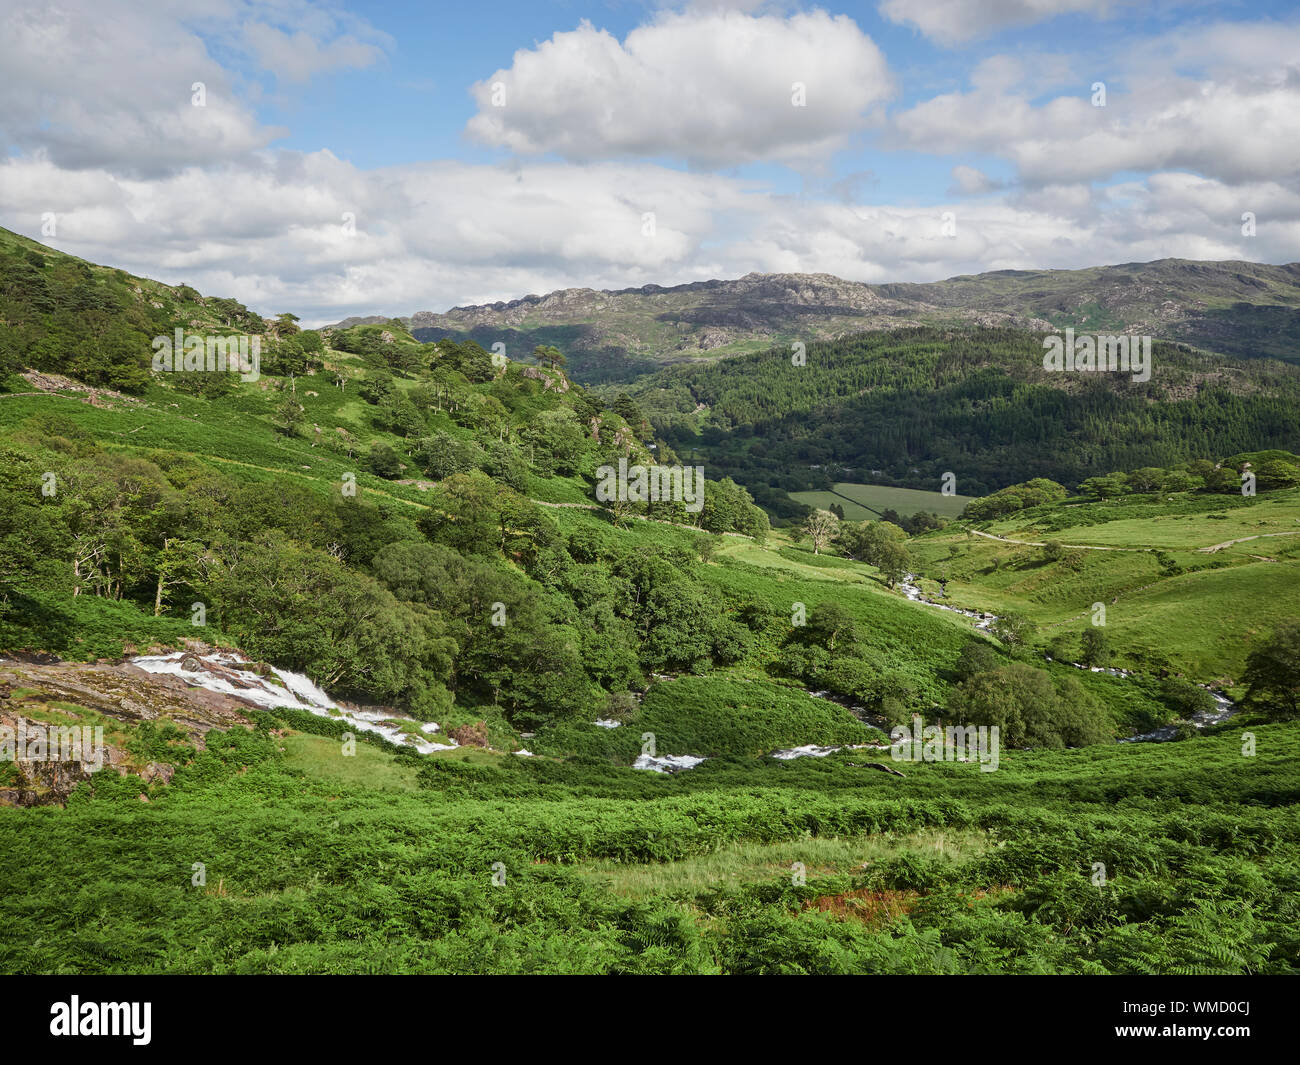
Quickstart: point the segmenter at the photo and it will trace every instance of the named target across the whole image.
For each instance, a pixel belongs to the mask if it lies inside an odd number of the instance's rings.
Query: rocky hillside
[[[62,805],[76,786],[102,772],[139,776],[142,801],[148,801],[148,791],[170,782],[176,766],[204,748],[206,735],[212,728],[252,727],[247,712],[251,705],[234,697],[192,686],[180,677],[152,675],[128,662],[71,663],[44,656],[33,660],[0,659],[0,745],[25,737],[27,750],[15,752],[0,765],[0,806]],[[87,741],[97,729],[104,745],[92,754],[89,744],[76,759],[58,759],[47,750],[32,748],[37,741],[54,743],[55,730],[86,730]]]
[[[782,343],[824,341],[848,334],[917,324],[997,326],[1038,330],[1066,327],[1145,333],[1237,357],[1267,356],[1300,361],[1300,264],[1276,266],[1239,262],[1168,260],[1075,270],[1000,271],[925,284],[863,284],[824,274],[750,274],[740,279],[606,291],[568,289],[506,302],[452,309],[445,313],[417,312],[407,320],[419,340],[471,337],[486,347],[501,341],[511,352],[541,344],[559,344],[568,354],[574,375],[588,381],[628,380],[657,365],[751,352]],[[372,320],[350,318],[345,325]]]

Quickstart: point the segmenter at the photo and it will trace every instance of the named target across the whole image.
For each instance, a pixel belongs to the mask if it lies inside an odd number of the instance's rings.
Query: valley
[[[0,232],[0,355],[0,728],[103,728],[103,766],[16,757],[0,762],[0,971],[32,973],[1291,973],[1297,970],[1296,619],[1300,617],[1300,389],[1289,361],[1209,353],[1158,340],[1151,383],[1059,384],[1020,368],[1042,345],[1018,320],[897,327],[810,344],[802,369],[779,346],[600,384],[562,361],[582,347],[497,359],[471,338],[426,340],[397,320],[310,331],[219,298],[98,267]],[[150,370],[148,337],[178,321],[199,332],[260,337],[260,375]],[[703,500],[598,498],[602,467],[703,465]],[[917,720],[938,728],[941,757],[916,760],[890,748],[889,730]],[[951,749],[948,728],[1000,729],[995,770]],[[794,333],[804,324],[779,301],[763,304]]]

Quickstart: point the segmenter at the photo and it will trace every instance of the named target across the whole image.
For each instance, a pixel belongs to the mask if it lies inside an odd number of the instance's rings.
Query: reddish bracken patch
[[[863,888],[836,895],[821,896],[806,903],[804,910],[815,909],[876,927],[883,926],[910,912],[925,892],[910,890],[877,890]],[[1015,890],[1012,885],[995,885],[988,888],[961,894],[969,907],[973,907],[976,902]]]
[[[850,918],[872,925],[883,925],[904,915],[912,909],[921,893],[910,890],[877,890],[864,888],[836,895],[822,896],[811,901],[804,907],[830,913],[845,918]]]

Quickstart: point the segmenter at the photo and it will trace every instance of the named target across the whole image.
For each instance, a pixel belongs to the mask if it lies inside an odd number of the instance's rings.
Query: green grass
[[[809,491],[788,493],[792,499],[811,507],[828,510],[833,503],[842,506],[846,520],[877,520],[885,510],[892,509],[903,517],[909,517],[919,511],[927,511],[949,518],[958,516],[972,497],[888,486],[860,484],[844,482],[835,484],[832,491]]]
[[[379,779],[343,780],[311,746],[258,732],[211,733],[207,748],[142,805],[135,782],[104,773],[63,808],[0,811],[0,971],[13,973],[782,972],[1294,973],[1300,966],[1294,879],[1300,852],[1294,725],[1255,727],[1259,754],[1245,759],[1235,734],[1154,747],[1095,747],[1077,751],[1005,752],[998,772],[986,775],[962,766],[913,764],[905,780],[851,767],[848,755],[789,763],[722,759],[671,778],[575,763],[500,757],[495,765],[446,762],[414,792]],[[1088,880],[1098,861],[1109,871],[1103,890]],[[207,884],[192,885],[194,862],[203,862]],[[791,876],[796,860],[805,864],[806,885]]]
[[[279,744],[284,753],[284,765],[300,770],[315,780],[382,790],[416,791],[416,771],[409,765],[397,763],[391,754],[364,743],[357,743],[354,756],[343,756],[341,743],[336,739],[299,733],[293,733],[280,737]]]
[[[652,685],[639,708],[618,729],[606,729],[587,723],[565,723],[542,730],[537,736],[536,751],[553,754],[579,754],[630,764],[642,750],[642,735],[653,733],[657,755],[694,755],[708,757],[761,756],[782,748],[805,745],[858,744],[883,740],[881,733],[862,724],[849,710],[829,700],[813,698],[796,688],[779,685],[763,677],[720,672],[701,677],[685,676]]]
[[[936,856],[952,862],[964,862],[985,852],[989,845],[986,833],[938,828],[897,835],[890,833],[852,838],[811,836],[772,843],[730,843],[707,855],[660,863],[587,862],[578,867],[580,874],[606,885],[617,895],[642,900],[656,897],[691,898],[724,888],[734,889],[751,883],[791,881],[798,862],[807,876],[860,875],[864,867],[905,854]]]
[[[948,603],[995,613],[1021,612],[1039,625],[1044,639],[1061,632],[1078,632],[1090,624],[1094,603],[1106,606],[1106,630],[1118,665],[1152,672],[1166,667],[1200,681],[1231,686],[1241,675],[1250,648],[1282,618],[1300,616],[1300,535],[1268,536],[1208,552],[1201,549],[1259,533],[1300,531],[1300,491],[1270,493],[1252,500],[1185,495],[1166,500],[1118,500],[1105,504],[1069,504],[1038,509],[981,527],[1019,543],[995,541],[954,526],[910,542],[925,593],[938,596],[937,578],[946,577]],[[1054,540],[1066,545],[1116,546],[1125,550],[1067,550],[1065,559],[1048,561],[1044,548],[1027,544]]]
[[[1262,537],[1249,542],[1259,554],[1272,554],[1288,537],[1275,534],[1300,534],[1300,489],[1266,494],[1246,503],[1235,497],[1175,496],[1169,504],[1097,506],[1077,508],[1100,518],[1085,525],[1054,528],[1054,523],[1016,515],[981,527],[991,533],[1013,539],[1042,541],[1054,538],[1062,543],[1127,548],[1158,548],[1175,551],[1196,551],[1240,538]],[[1112,520],[1104,520],[1108,510],[1121,515]],[[1068,517],[1072,507],[1061,506],[1058,511]]]

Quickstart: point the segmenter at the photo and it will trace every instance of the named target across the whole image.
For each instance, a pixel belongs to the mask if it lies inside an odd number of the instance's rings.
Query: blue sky
[[[1169,256],[1282,262],[1300,258],[1300,18],[1289,4],[1046,0],[893,0],[843,5],[732,3],[311,3],[306,0],[67,0],[62,6],[0,0],[0,136],[0,224],[88,258],[241,299],[265,313],[291,308],[313,322],[353,313],[407,313],[573,286],[617,287],[763,272],[826,272],[865,281],[925,280],[998,268],[1066,268]],[[1105,83],[1105,106],[1095,106],[1093,83]],[[190,96],[194,81],[206,87],[201,107]]]

